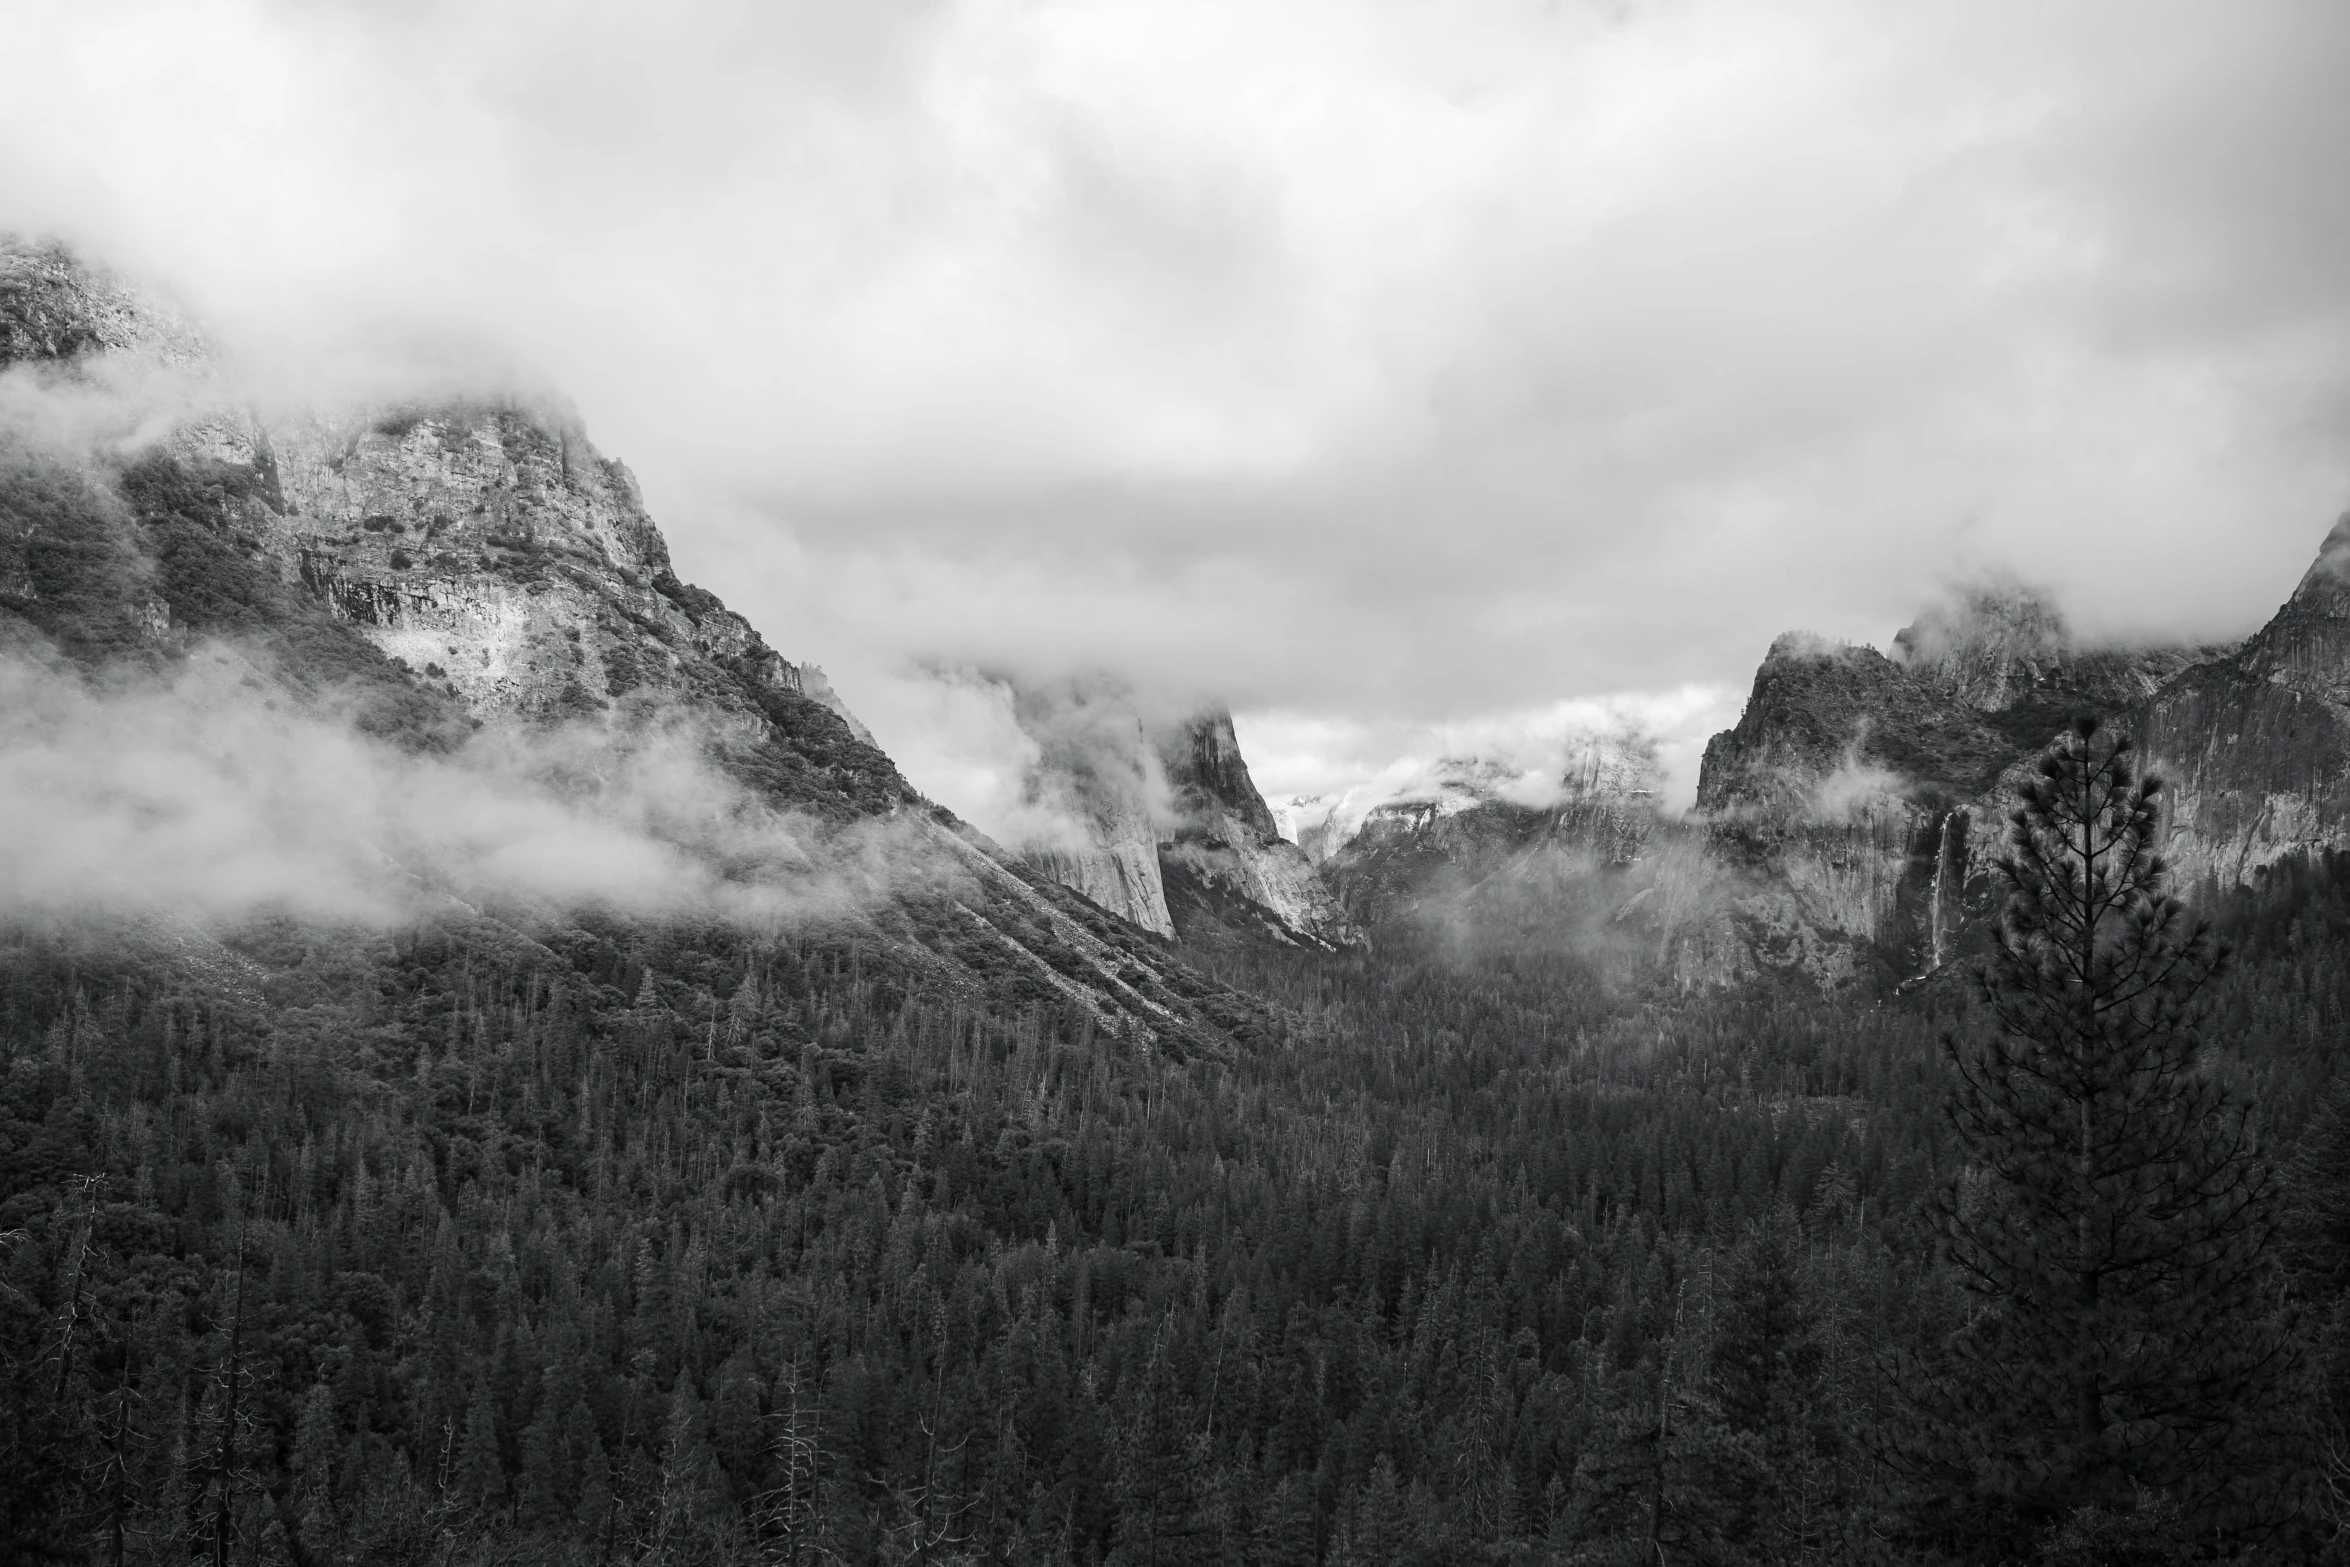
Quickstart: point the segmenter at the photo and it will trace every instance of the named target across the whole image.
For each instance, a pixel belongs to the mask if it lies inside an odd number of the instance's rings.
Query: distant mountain
[[[2014,748],[1978,709],[1945,684],[1921,677],[1869,647],[1834,643],[1792,632],[1775,640],[1758,670],[1748,701],[1735,728],[1715,735],[1705,750],[1696,797],[1697,808],[1711,817],[1758,815],[1780,820],[1845,818],[1854,804],[1874,795],[1972,795],[1993,783]]]
[[[1021,850],[1031,864],[1136,925],[1161,935],[1210,944],[1255,936],[1285,944],[1324,949],[1349,944],[1357,935],[1305,855],[1284,837],[1249,773],[1229,714],[1214,707],[1168,716],[1121,682],[1093,676],[1015,688],[1014,717],[1037,745],[1037,759],[1025,786],[1025,803],[1044,826]]]
[[[1707,852],[1703,832],[1659,813],[1654,748],[1634,735],[1593,736],[1562,769],[1547,800],[1537,805],[1505,797],[1493,785],[1504,771],[1515,795],[1525,793],[1516,771],[1469,766],[1446,769],[1433,786],[1376,808],[1326,862],[1324,872],[1345,906],[1379,941],[1393,940],[1465,954],[1503,952],[1540,962],[1566,957],[1617,983],[1705,985],[1755,972],[1726,916],[1738,886],[1735,872]]]
[[[2191,874],[2233,884],[2256,866],[2293,852],[2350,843],[2350,525],[2344,526],[2276,622],[2243,646],[2084,647],[2048,601],[2012,583],[1969,590],[1923,612],[1884,652],[1792,632],[1773,641],[1737,723],[1708,743],[1691,816],[1661,820],[1636,782],[1565,777],[1553,806],[1514,805],[1463,784],[1380,805],[1327,856],[1324,870],[1349,911],[1375,931],[1406,924],[1608,955],[1620,971],[1699,984],[1781,973],[1823,985],[1893,985],[1937,971],[1971,948],[1996,897],[1989,877],[2021,771],[2073,716],[2091,712],[2139,733],[2150,762],[2175,784],[2171,853]]]
[[[33,431],[0,439],[0,656],[83,682],[93,698],[170,678],[201,650],[240,660],[257,695],[413,751],[460,755],[496,740],[594,724],[616,749],[683,727],[759,809],[789,815],[827,884],[871,888],[817,921],[888,983],[996,1005],[1075,1008],[1108,1034],[1212,1049],[1246,1008],[1144,938],[917,795],[814,668],[782,657],[714,594],[680,581],[628,469],[600,454],[567,410],[515,398],[456,399],[395,407],[327,409],[266,424],[250,412],[192,329],[133,288],[51,245],[0,240],[0,363],[37,392],[101,399],[140,366],[172,366],[187,383],[168,422],[130,442],[89,443]]]
[[[1970,945],[1996,897],[1989,875],[2024,767],[2074,717],[2090,713],[2136,734],[2151,766],[2179,784],[2170,844],[2174,860],[2231,883],[2264,857],[2251,840],[2318,845],[2343,817],[2341,803],[2285,781],[2295,764],[2247,713],[2276,716],[2271,652],[2296,635],[2273,626],[2242,646],[2174,644],[2085,648],[2052,605],[2025,588],[2005,584],[1962,591],[1895,635],[1892,656],[1792,634],[1778,639],[1762,663],[1740,722],[1708,744],[1697,799],[1719,850],[1742,865],[1758,886],[1747,905],[1777,904],[1782,923],[1845,939],[1885,977],[1930,974]],[[2319,627],[2334,612],[2312,578],[2279,621]],[[2269,816],[2245,802],[2254,780],[2288,787],[2262,793]],[[2313,650],[2303,663],[2322,666],[2329,655]]]

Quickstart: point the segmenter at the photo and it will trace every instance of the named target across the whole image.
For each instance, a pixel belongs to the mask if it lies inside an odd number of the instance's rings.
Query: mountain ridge
[[[230,399],[218,399],[129,451],[9,441],[0,473],[0,651],[83,684],[95,694],[163,678],[198,652],[235,660],[255,701],[287,702],[401,749],[464,756],[485,730],[530,739],[583,723],[624,751],[686,721],[703,757],[748,794],[742,807],[794,820],[803,848],[859,886],[900,873],[869,857],[865,824],[887,827],[919,873],[824,921],[906,984],[1001,1005],[1072,1008],[1109,1034],[1181,1052],[1228,1048],[1230,1027],[1255,1028],[1256,1008],[1186,970],[1161,948],[1035,872],[918,793],[854,725],[824,681],[778,653],[712,593],[680,582],[632,478],[563,414],[507,398],[325,411],[269,428]],[[52,247],[17,241],[0,248],[0,339],[30,389],[101,386],[106,365],[163,348],[181,364],[204,364],[177,321],[143,328],[138,297]]]

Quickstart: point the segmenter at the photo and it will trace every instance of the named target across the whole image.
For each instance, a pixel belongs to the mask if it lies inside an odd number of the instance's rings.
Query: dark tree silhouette
[[[1947,1458],[2011,1526],[2040,1530],[2084,1508],[2126,1513],[2146,1494],[2170,1494],[2199,1532],[2241,1530],[2255,1513],[2265,1425],[2288,1371],[2287,1339],[2273,1315],[2277,1268],[2272,1180],[2238,1099],[2201,1061],[2198,1012],[2226,954],[2167,890],[2167,869],[2157,851],[2159,781],[2137,776],[2130,744],[2083,719],[2047,749],[2023,795],[1999,871],[2008,899],[1981,982],[1994,1029],[1946,1044],[1953,1076],[1951,1115],[1968,1163],[1943,1209],[1949,1254],[1978,1307],[1956,1341],[1946,1411]]]

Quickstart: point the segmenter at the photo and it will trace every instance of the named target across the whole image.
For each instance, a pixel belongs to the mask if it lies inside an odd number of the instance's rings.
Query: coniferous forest
[[[1051,1005],[989,1006],[930,991],[881,949],[821,930],[483,910],[386,931],[256,919],[232,932],[237,971],[181,961],[166,933],[111,924],[17,923],[0,941],[0,1315],[7,1560],[124,1563],[1599,1563],[2316,1561],[2339,1549],[2350,1458],[2350,1086],[2335,1066],[2350,995],[2350,861],[2322,859],[2177,911],[2148,867],[2097,886],[2136,923],[2101,980],[2180,972],[2136,993],[2140,1033],[2100,1022],[2134,1111],[2099,1180],[2104,1296],[2082,1295],[2089,1220],[2050,1196],[2080,1173],[2016,1042],[2033,1005],[2082,1018],[2048,945],[2062,936],[2062,865],[2020,891],[1981,990],[1955,970],[1896,995],[1633,987],[1554,945],[1384,937],[1372,951],[1190,953],[1245,1021],[1218,1050],[1151,1051]],[[2108,798],[2115,842],[2146,826]]]

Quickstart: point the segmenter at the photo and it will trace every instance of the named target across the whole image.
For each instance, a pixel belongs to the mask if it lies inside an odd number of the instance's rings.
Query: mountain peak
[[[173,364],[207,359],[210,350],[202,336],[162,299],[85,260],[61,242],[0,232],[0,368],[23,362],[68,362],[99,352],[138,352]]]
[[[2320,697],[2350,707],[2350,514],[2334,524],[2294,591],[2272,620],[2246,643],[2238,656],[2248,673],[2291,691]]]
[[[2292,597],[2295,602],[2314,601],[2325,603],[2335,614],[2350,610],[2350,512],[2346,512],[2335,523],[2321,544],[2318,554],[2298,584]]]
[[[2040,592],[2018,583],[1984,583],[1963,589],[1927,610],[1894,637],[1892,659],[1918,677],[1977,708],[2000,712],[2059,672],[2073,649],[2073,638],[2061,613]]]

